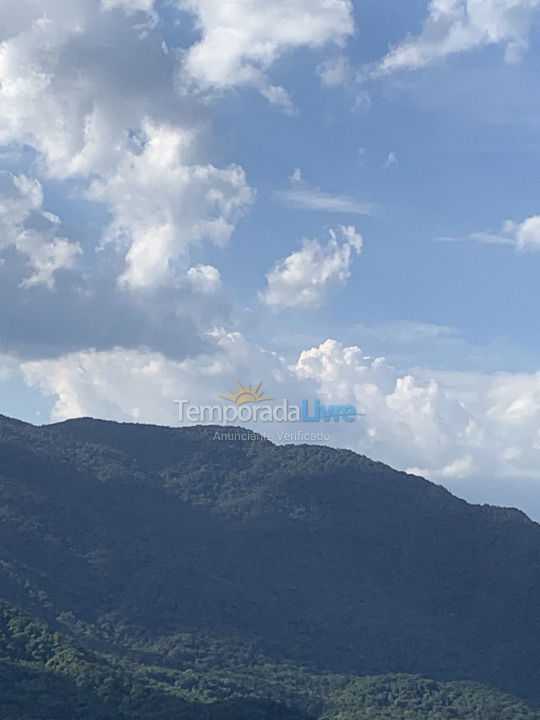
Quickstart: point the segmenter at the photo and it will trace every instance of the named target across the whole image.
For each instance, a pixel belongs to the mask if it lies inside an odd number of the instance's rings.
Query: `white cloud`
[[[433,480],[447,482],[467,479],[470,483],[488,481],[494,478],[535,478],[540,482],[538,467],[540,455],[540,373],[524,374],[496,373],[488,374],[463,372],[445,373],[427,370],[404,373],[390,367],[383,358],[367,359],[358,347],[346,347],[330,339],[318,347],[303,352],[292,370],[298,378],[312,380],[317,385],[317,396],[328,402],[353,402],[367,415],[361,427],[341,428],[348,437],[341,440],[343,444],[402,469],[416,470]],[[467,485],[454,485],[462,491]]]
[[[67,4],[60,0],[48,0],[45,8],[28,0],[19,0],[21,18],[20,27],[0,44],[0,144],[19,143],[35,148],[48,175],[58,178],[107,172],[125,152],[129,142],[129,131],[140,128],[142,119],[153,112],[170,113],[171,103],[166,101],[165,90],[173,82],[174,64],[165,57],[154,36],[142,36],[137,18],[115,13],[101,13],[97,3],[86,0],[72,0]],[[146,67],[142,69],[139,60],[144,54]]]
[[[304,239],[301,250],[293,253],[279,263],[266,275],[267,287],[260,297],[265,304],[275,308],[295,307],[304,308],[320,306],[325,300],[327,292],[333,286],[345,283],[350,276],[350,270],[354,255],[361,252],[363,243],[362,237],[353,226],[346,227],[341,226],[336,230],[330,230],[330,241],[325,246],[315,239]]]
[[[240,333],[217,330],[211,333],[219,348],[219,353],[205,354],[180,362],[168,359],[159,353],[148,350],[128,350],[119,347],[105,352],[83,351],[70,354],[58,359],[22,363],[21,370],[27,383],[56,398],[52,416],[56,420],[84,416],[105,417],[118,420],[138,420],[163,424],[174,424],[178,416],[173,402],[187,399],[194,403],[215,404],[234,378],[242,377],[246,382],[255,381],[252,372],[261,373],[269,384],[279,381],[283,363],[275,355],[250,344]]]
[[[473,240],[482,244],[513,246],[517,251],[524,252],[535,252],[540,251],[540,216],[532,216],[521,222],[515,222],[511,220],[505,221],[498,232],[481,231],[472,233],[466,238],[441,237],[436,239],[439,242],[459,242],[465,239]]]
[[[226,244],[233,233],[235,222],[252,200],[253,194],[248,185],[243,170],[236,165],[222,170],[210,165],[190,164],[191,134],[173,127],[162,126],[156,127],[146,123],[144,127],[145,140],[144,149],[138,154],[126,154],[114,173],[92,183],[88,192],[89,198],[107,203],[113,215],[113,220],[107,232],[106,239],[129,248],[126,255],[127,269],[119,280],[122,285],[139,289],[167,283],[175,277],[175,264],[184,259],[190,246],[208,240],[220,245]]]
[[[236,221],[254,198],[241,167],[217,168],[206,160],[200,163],[199,123],[186,119],[193,101],[174,94],[177,59],[164,53],[159,33],[140,20],[141,11],[149,18],[154,4],[148,0],[106,0],[99,5],[89,0],[73,0],[67,9],[61,0],[48,0],[46,12],[28,0],[19,0],[25,12],[17,32],[0,44],[0,145],[11,143],[34,147],[45,175],[58,179],[93,179],[86,197],[105,204],[113,217],[104,240],[113,242],[125,254],[127,267],[119,279],[123,287],[148,288],[172,282],[187,269],[189,247],[206,240],[223,245],[231,238]],[[40,260],[41,270],[35,281],[50,274],[55,266],[68,263],[70,247],[58,240]]]
[[[201,86],[219,90],[236,86],[253,86],[259,88],[270,101],[290,108],[288,97],[283,89],[274,87],[266,74],[273,64],[283,54],[299,48],[316,48],[331,43],[341,45],[354,31],[353,10],[350,0],[289,0],[277,3],[264,0],[235,0],[225,3],[220,0],[176,0],[179,6],[194,13],[202,36],[200,42],[189,48],[186,54],[184,68],[193,81]]]
[[[394,151],[391,151],[388,155],[388,156],[384,164],[384,169],[389,169],[393,167],[395,167],[399,165],[399,161],[397,155]]]
[[[490,44],[504,45],[506,61],[511,62],[517,61],[528,46],[529,35],[535,12],[540,6],[540,0],[430,0],[428,14],[422,31],[419,37],[408,40],[390,51],[379,64],[379,71],[385,73],[403,69],[417,69],[453,54],[467,51]]]
[[[61,225],[58,217],[43,210],[43,191],[39,182],[22,175],[18,176],[0,170],[0,250],[12,247],[25,258],[32,271],[30,275],[22,280],[21,285],[27,287],[43,284],[50,289],[54,288],[55,274],[59,269],[72,269],[82,251],[78,243],[72,242],[59,234]]]
[[[507,223],[505,227],[506,231],[515,239],[516,249],[523,251],[540,251],[540,216],[533,216],[520,223]]]
[[[154,9],[154,0],[101,0],[101,6],[103,10],[111,10],[119,8],[124,10],[129,13],[142,12],[152,14]]]
[[[297,168],[289,178],[291,188],[287,190],[274,192],[275,198],[282,203],[293,208],[309,211],[361,215],[373,215],[375,211],[374,203],[363,202],[351,196],[326,192],[310,186],[304,181],[301,169]]]
[[[187,273],[187,277],[195,292],[202,294],[215,294],[221,287],[221,277],[218,269],[212,266],[206,265],[198,265],[190,268]]]
[[[301,185],[303,182],[303,174],[301,169],[299,168],[295,168],[292,173],[290,177],[289,175],[289,180],[292,185]]]
[[[285,204],[297,209],[309,211],[347,214],[362,215],[372,215],[374,212],[374,207],[372,203],[365,203],[349,196],[329,193],[315,189],[293,189],[276,193],[276,197]]]
[[[334,88],[343,85],[350,79],[351,71],[347,57],[341,55],[319,64],[318,71],[323,86],[329,88]]]
[[[28,256],[31,265],[34,271],[32,275],[22,281],[22,287],[29,287],[42,284],[50,289],[54,288],[54,275],[58,270],[74,268],[78,256],[82,253],[78,244],[71,242],[65,238],[54,237],[44,242],[42,232],[25,231],[19,238],[16,244],[17,249]]]

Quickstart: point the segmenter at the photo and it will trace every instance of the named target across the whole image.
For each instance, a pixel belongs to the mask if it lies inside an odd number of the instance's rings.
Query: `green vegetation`
[[[313,447],[276,447],[266,441],[240,442],[213,441],[215,428],[172,429],[81,420],[40,429],[0,417],[0,590],[5,603],[0,606],[0,720],[163,720],[189,718],[209,720],[306,720],[423,719],[515,720],[540,717],[537,711],[508,694],[540,702],[540,626],[537,620],[540,597],[540,528],[518,511],[468,505],[437,486],[349,452]]]
[[[221,669],[218,657],[212,671],[169,672],[109,658],[77,647],[74,642],[61,634],[53,632],[43,622],[32,619],[6,603],[0,602],[0,717],[12,720],[122,720],[129,718],[143,720],[305,720],[316,717],[327,720],[397,719],[401,720],[463,718],[470,720],[537,720],[540,715],[517,700],[469,683],[439,683],[419,677],[395,675],[354,679],[336,676],[312,676],[297,669],[272,667]],[[287,697],[288,704],[257,697],[276,695]]]
[[[203,704],[184,700],[169,688],[158,683],[137,678],[119,663],[79,648],[67,638],[50,630],[44,623],[30,618],[6,603],[0,602],[0,717],[12,720],[39,718],[45,720],[122,720],[126,718],[145,720],[166,720],[170,718],[201,720],[299,720],[303,717],[299,712],[271,702],[263,702],[256,699]]]

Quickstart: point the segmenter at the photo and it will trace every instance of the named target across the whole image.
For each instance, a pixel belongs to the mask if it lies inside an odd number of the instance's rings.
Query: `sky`
[[[540,256],[540,0],[149,0],[0,0],[0,413],[40,425],[79,416],[178,425],[176,401],[210,404],[238,382],[259,384],[274,398],[354,405],[363,415],[354,423],[328,423],[328,444],[348,448],[442,484],[469,501],[516,506],[540,521],[540,333],[538,324]]]

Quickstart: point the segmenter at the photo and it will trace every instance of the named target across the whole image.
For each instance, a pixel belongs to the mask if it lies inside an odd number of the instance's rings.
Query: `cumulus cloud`
[[[276,264],[266,277],[267,287],[259,296],[266,305],[276,308],[296,307],[301,308],[310,308],[317,307],[324,303],[328,290],[335,285],[343,285],[350,276],[353,257],[362,251],[363,239],[354,226],[339,226],[337,230],[330,230],[330,239],[325,246],[315,239],[304,239],[301,250],[293,253]]]
[[[190,268],[187,273],[188,280],[196,293],[207,294],[213,294],[221,288],[221,277],[218,269],[212,266],[206,265],[198,265]]]
[[[112,240],[125,251],[127,266],[119,279],[122,285],[140,289],[175,280],[175,265],[183,273],[190,246],[206,239],[223,245],[231,237],[237,219],[253,197],[241,167],[218,168],[198,161],[199,133],[193,118],[193,101],[175,94],[176,57],[164,53],[158,32],[141,32],[139,13],[152,11],[152,2],[110,0],[99,6],[88,0],[74,0],[66,12],[64,3],[48,0],[46,12],[25,1],[26,26],[0,44],[0,144],[17,143],[34,147],[45,174],[56,179],[93,178],[86,196],[107,206],[113,216],[105,240]],[[65,260],[68,247],[57,245],[51,264]]]
[[[82,251],[78,243],[71,241],[60,235],[61,225],[59,218],[43,209],[43,191],[39,182],[23,175],[17,176],[11,173],[0,171],[0,251],[13,248],[24,257],[32,272],[21,280],[21,285],[27,287],[43,285],[52,290],[55,283],[55,274],[60,270],[73,268]]]
[[[171,91],[175,69],[175,61],[163,53],[157,33],[141,34],[137,16],[100,11],[99,4],[86,0],[74,0],[67,4],[59,0],[48,0],[47,5],[19,0],[19,27],[0,44],[0,144],[16,143],[29,145],[37,151],[44,170],[50,177],[63,178],[108,172],[125,153],[130,141],[130,131],[137,130],[147,116],[167,117],[180,108]],[[3,9],[3,17],[9,15],[8,9]]]
[[[219,168],[209,161],[205,140],[208,130],[208,113],[197,99],[174,92],[179,64],[175,51],[165,51],[151,0],[47,0],[47,4],[26,0],[5,0],[2,4],[2,25],[0,29],[0,146],[32,152],[34,161],[26,171],[37,177],[5,175],[1,191],[3,205],[0,301],[5,310],[0,316],[3,349],[30,358],[62,355],[75,350],[146,347],[178,359],[211,349],[207,328],[228,321],[229,304],[218,297],[219,277],[206,267],[190,271],[190,248],[206,241],[223,245],[230,239],[237,221],[254,197],[242,169],[235,165]],[[80,226],[64,232],[65,223],[43,207],[43,196],[53,180],[57,205],[91,199]]]
[[[521,223],[511,223],[506,226],[507,231],[515,238],[517,250],[540,250],[540,215],[535,215],[532,217],[528,218]]]
[[[230,323],[230,304],[220,291],[219,271],[211,266],[199,265],[179,273],[173,285],[146,287],[144,292],[119,291],[117,279],[124,266],[123,256],[110,246],[102,248],[96,264],[92,245],[83,234],[87,252],[83,253],[80,243],[70,239],[73,230],[65,231],[61,219],[44,209],[43,188],[37,180],[7,172],[0,172],[0,333],[2,351],[25,357],[55,357],[80,348],[106,349],[120,344],[126,348],[151,347],[167,356],[179,358],[210,350],[207,328],[219,323]]]
[[[524,251],[540,251],[540,216],[536,215],[529,218],[520,223],[515,223],[510,221],[505,224],[504,229],[507,236],[514,240],[517,250]]]
[[[95,180],[89,188],[88,197],[108,204],[114,218],[107,232],[106,239],[129,248],[126,256],[127,268],[120,278],[120,284],[134,288],[147,288],[174,280],[174,264],[187,256],[188,247],[207,239],[219,245],[227,244],[233,232],[235,221],[252,200],[253,194],[247,183],[244,171],[236,165],[222,170],[210,165],[189,164],[189,155],[192,142],[191,134],[173,127],[157,127],[144,123],[144,147],[139,154],[126,155],[113,173],[102,179]]]
[[[290,102],[284,89],[274,86],[268,76],[268,72],[273,63],[284,54],[299,48],[316,48],[331,43],[341,45],[354,32],[353,9],[350,0],[290,0],[286,2],[274,3],[263,0],[234,0],[224,3],[219,0],[177,0],[178,6],[193,13],[202,39],[187,50],[183,68],[190,78],[201,87],[220,90],[236,86],[254,86],[261,90],[270,101],[290,109]]]
[[[268,383],[279,382],[285,365],[278,357],[250,343],[239,333],[218,329],[211,333],[213,351],[179,361],[166,358],[160,353],[149,350],[129,350],[119,347],[104,352],[90,351],[75,352],[58,359],[27,362],[22,365],[21,369],[26,382],[55,397],[53,418],[58,420],[87,415],[123,420],[138,420],[163,424],[174,424],[177,418],[174,401],[188,399],[195,403],[217,403],[219,394],[224,392],[231,377],[251,378],[254,368],[265,377]]]
[[[385,73],[403,69],[417,69],[453,54],[492,44],[502,45],[505,49],[505,57],[508,62],[516,62],[528,46],[529,35],[535,12],[540,6],[540,0],[430,0],[427,18],[421,33],[417,38],[410,39],[394,48],[383,58],[378,67],[380,72]]]
[[[330,339],[319,346],[303,352],[291,370],[298,378],[311,380],[316,384],[318,396],[327,402],[354,402],[366,415],[362,427],[343,427],[343,432],[349,436],[344,442],[351,447],[403,469],[415,471],[439,482],[500,478],[538,478],[538,463],[540,455],[540,373],[522,374],[500,373],[440,372],[427,369],[404,373],[388,365],[383,358],[369,359],[358,346],[347,347]]]

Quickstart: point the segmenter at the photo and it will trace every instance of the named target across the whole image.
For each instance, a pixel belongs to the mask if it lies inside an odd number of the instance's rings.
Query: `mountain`
[[[287,705],[252,697],[202,703],[182,699],[163,683],[142,678],[120,663],[78,647],[72,640],[52,631],[45,623],[33,619],[0,600],[0,717],[11,720],[157,720],[285,720],[314,720],[310,716]],[[439,683],[419,677],[393,675],[370,678],[329,678],[317,688],[317,679],[304,677],[299,686],[317,694],[321,720],[392,720],[436,718],[440,720],[463,718],[469,720],[538,720],[539,714],[514,698],[495,693],[477,685],[464,683]]]
[[[31,616],[79,652],[91,654],[93,663],[124,682],[157,694],[149,706],[159,708],[163,697],[193,705],[172,711],[175,717],[200,712],[201,701],[260,702],[257,712],[285,717],[296,708],[306,717],[392,718],[406,706],[411,718],[428,717],[426,707],[438,708],[432,717],[503,718],[540,717],[537,712],[495,690],[540,703],[540,527],[517,510],[472,506],[422,478],[407,475],[353,453],[314,446],[277,447],[263,439],[229,440],[222,428],[204,427],[177,429],[82,419],[38,428],[0,416],[0,594],[12,612]],[[20,673],[22,660],[0,645],[7,667]],[[224,712],[224,708],[203,704],[201,711]],[[40,658],[33,672],[50,661]]]
[[[38,717],[42,720],[158,720],[171,717],[177,720],[306,720],[301,713],[276,703],[250,700],[206,704],[190,702],[174,696],[158,683],[144,682],[117,663],[77,646],[72,640],[52,631],[45,623],[30,618],[5,602],[0,601],[0,717],[12,720],[27,720]]]

